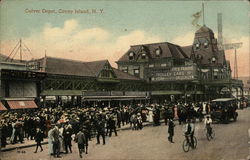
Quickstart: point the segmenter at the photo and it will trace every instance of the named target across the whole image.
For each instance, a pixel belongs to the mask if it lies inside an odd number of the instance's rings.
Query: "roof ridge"
[[[108,59],[104,59],[104,60],[100,60],[92,61],[84,62],[87,63],[99,62],[103,62],[106,61],[104,62],[108,61]]]
[[[169,42],[157,42],[155,43],[149,43],[143,44],[131,45],[131,47],[134,47],[144,45],[150,45],[163,44],[167,43],[168,44],[177,45]]]
[[[71,59],[62,58],[49,56],[47,56],[42,58],[46,58],[49,59],[49,58],[61,60],[72,61],[84,63],[86,63],[86,61],[75,60]]]

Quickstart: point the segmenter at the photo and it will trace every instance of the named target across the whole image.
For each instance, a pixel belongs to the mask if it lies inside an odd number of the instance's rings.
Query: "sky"
[[[85,0],[73,0],[69,1],[63,0],[0,0],[0,53],[9,55],[18,42],[20,38],[33,54],[29,54],[27,49],[22,50],[24,59],[37,58],[42,58],[45,54],[48,56],[66,58],[84,61],[93,61],[103,59],[108,59],[113,66],[116,67],[115,62],[128,50],[131,45],[162,42],[170,42],[183,46],[192,45],[195,31],[199,29],[192,24],[192,15],[202,9],[202,1],[171,1],[163,0],[159,1],[155,0],[154,1],[110,0],[89,1]],[[205,25],[212,29],[217,37],[217,13],[222,13],[223,17],[223,39],[224,43],[243,42],[243,46],[237,50],[238,57],[238,68],[239,76],[249,76],[249,2],[237,0],[239,1],[204,1],[204,9]],[[226,53],[226,58],[230,60],[232,70],[234,63],[234,51],[229,49]],[[197,22],[202,26],[202,18]]]

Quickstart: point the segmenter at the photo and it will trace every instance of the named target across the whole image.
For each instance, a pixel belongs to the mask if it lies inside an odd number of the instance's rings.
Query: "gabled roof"
[[[189,58],[190,58],[190,57],[192,53],[192,45],[188,45],[190,46],[183,46],[181,47],[182,49]]]
[[[100,72],[103,68],[106,63],[108,63],[108,61],[107,60],[95,61],[91,62],[87,62],[72,60],[65,59],[52,57],[44,57],[46,62],[45,63],[45,72],[54,74],[69,75],[82,76],[97,77]]]
[[[113,68],[113,70],[115,73],[117,77],[117,79],[126,80],[141,80],[141,79],[137,77],[124,72],[119,70],[115,68]]]
[[[129,61],[129,54],[130,52],[134,52],[135,56],[139,56],[141,49],[142,46],[145,47],[146,51],[147,51],[151,58],[158,58],[155,53],[156,50],[159,49],[161,50],[161,54],[159,58],[172,58],[170,57],[177,58],[188,58],[188,55],[184,52],[180,46],[168,42],[164,42],[160,43],[144,44],[131,46],[129,50],[117,61]]]

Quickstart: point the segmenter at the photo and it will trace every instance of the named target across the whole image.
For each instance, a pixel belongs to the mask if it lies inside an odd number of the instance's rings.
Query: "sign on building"
[[[151,80],[154,81],[168,81],[185,80],[194,80],[196,77],[196,66],[195,66],[191,65],[193,66],[188,66],[174,67],[167,69],[165,69],[151,70]]]

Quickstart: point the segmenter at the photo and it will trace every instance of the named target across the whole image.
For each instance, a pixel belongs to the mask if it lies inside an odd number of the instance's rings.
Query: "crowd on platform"
[[[105,145],[105,137],[107,136],[111,137],[113,132],[117,137],[117,127],[119,128],[123,125],[130,124],[131,130],[141,130],[143,126],[143,122],[148,121],[152,122],[155,126],[160,125],[160,119],[164,118],[166,126],[170,122],[168,121],[178,117],[179,123],[185,123],[187,119],[203,119],[203,107],[202,103],[193,104],[191,103],[187,104],[181,103],[170,103],[162,105],[157,104],[145,105],[140,104],[132,106],[130,105],[118,107],[85,107],[63,108],[59,106],[55,108],[41,108],[34,110],[26,110],[8,111],[1,114],[1,126],[2,130],[1,143],[2,147],[6,147],[8,140],[12,145],[19,142],[23,144],[25,140],[35,140],[37,144],[35,154],[40,146],[40,151],[44,151],[41,145],[43,138],[48,137],[49,149],[50,154],[60,158],[60,153],[67,153],[72,152],[72,141],[76,141],[78,145],[80,156],[82,156],[82,152],[88,153],[88,141],[92,139],[95,135],[97,140],[97,144],[100,144],[100,137],[102,137],[102,144]],[[211,107],[208,102],[205,107],[205,112],[208,113],[212,110],[212,105]]]

